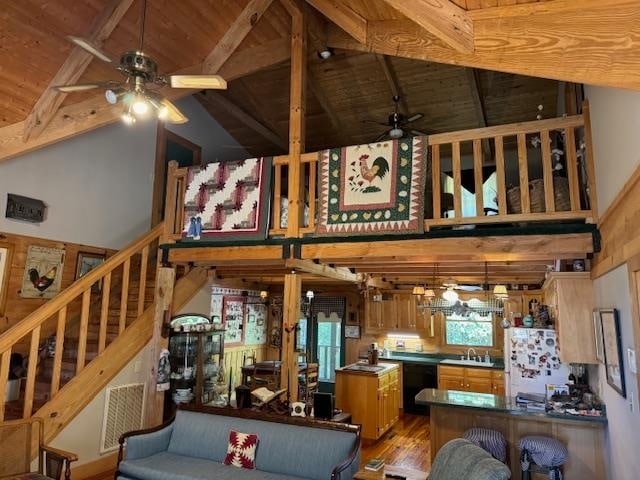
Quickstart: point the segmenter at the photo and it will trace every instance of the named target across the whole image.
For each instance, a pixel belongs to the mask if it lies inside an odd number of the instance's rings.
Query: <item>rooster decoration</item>
[[[351,188],[362,193],[368,193],[381,192],[380,188],[372,184],[377,177],[383,179],[389,171],[389,163],[384,157],[380,156],[375,159],[370,167],[368,166],[367,161],[370,157],[368,154],[364,154],[359,157],[359,173],[355,168],[356,161],[352,162],[352,171],[354,171],[354,175],[348,178]],[[364,186],[366,181],[368,185]]]
[[[33,268],[29,269],[28,274],[29,274],[29,278],[34,287],[39,291],[42,292],[51,286],[55,280],[57,272],[57,266],[53,266],[45,275],[40,275],[37,269]]]

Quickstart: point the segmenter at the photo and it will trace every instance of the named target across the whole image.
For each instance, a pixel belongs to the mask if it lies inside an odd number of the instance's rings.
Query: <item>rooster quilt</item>
[[[184,214],[183,237],[197,241],[205,236],[207,240],[225,240],[262,239],[266,238],[268,228],[271,163],[271,157],[260,157],[245,160],[210,163],[203,167],[189,167],[187,175],[187,183],[184,202]]]
[[[368,144],[323,150],[319,154],[319,216],[316,233],[323,236],[339,236],[420,233],[424,232],[423,211],[425,174],[427,151],[426,137],[414,137]]]
[[[62,278],[65,250],[32,245],[28,247],[25,265],[25,270],[20,294],[22,298],[52,298],[60,291]]]

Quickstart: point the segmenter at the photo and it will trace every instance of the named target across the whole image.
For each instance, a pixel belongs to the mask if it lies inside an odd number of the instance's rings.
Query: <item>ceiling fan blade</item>
[[[420,119],[424,117],[424,114],[422,113],[417,113],[410,116],[406,119],[405,123],[410,123]]]
[[[102,86],[94,82],[94,84],[84,84],[68,85],[64,85],[56,86],[52,87],[63,93],[70,93],[84,91],[99,88]]]
[[[482,287],[477,285],[458,285],[456,288],[460,290],[470,292],[477,291],[481,291],[482,289]]]
[[[227,89],[227,83],[221,76],[215,75],[170,75],[170,86],[173,88],[207,89]]]
[[[81,37],[73,36],[67,36],[66,38],[74,44],[107,63],[113,63],[112,59],[105,53],[93,44],[88,40]]]
[[[375,139],[372,143],[374,143],[378,142],[382,140],[386,137],[388,136],[389,132],[390,131],[386,131],[383,133]]]
[[[388,127],[389,125],[388,123],[371,120],[367,120],[369,119],[365,120],[362,120],[361,123],[367,123],[379,125],[386,126]]]
[[[188,118],[170,101],[164,98],[161,102],[162,105],[167,108],[167,112],[166,122],[174,124],[182,124],[188,122]]]
[[[409,131],[411,132],[411,134],[415,136],[427,136],[428,134],[422,131],[413,129]]]

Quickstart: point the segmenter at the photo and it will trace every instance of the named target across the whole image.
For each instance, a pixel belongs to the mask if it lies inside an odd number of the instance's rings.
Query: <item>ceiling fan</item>
[[[378,142],[388,137],[392,139],[397,139],[406,135],[404,128],[410,124],[424,117],[423,113],[417,113],[410,115],[407,117],[398,111],[400,97],[396,95],[393,96],[394,110],[388,117],[387,122],[382,122],[371,120],[364,120],[363,123],[372,123],[385,126],[389,128],[375,139],[374,142]],[[408,130],[412,135],[417,136],[427,135],[426,133],[413,129]]]
[[[454,278],[448,278],[443,281],[440,288],[445,289],[458,290],[471,292],[474,291],[482,291],[484,286],[478,285],[473,285],[465,284],[467,285],[459,284]]]
[[[141,0],[141,20],[139,49],[123,52],[118,63],[114,62],[111,57],[85,38],[68,35],[67,39],[94,56],[111,65],[123,74],[125,79],[121,81],[111,80],[93,83],[55,86],[57,90],[66,93],[70,93],[100,88],[104,88],[106,100],[112,104],[116,104],[120,101],[123,106],[122,120],[128,124],[133,124],[138,118],[142,118],[148,114],[150,110],[155,112],[159,119],[172,123],[185,123],[189,120],[174,104],[151,87],[162,87],[198,89],[226,89],[227,85],[225,80],[217,75],[169,75],[159,74],[157,62],[143,51],[146,10],[146,0]]]

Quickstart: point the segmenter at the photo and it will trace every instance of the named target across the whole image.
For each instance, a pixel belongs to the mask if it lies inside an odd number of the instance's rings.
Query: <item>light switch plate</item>
[[[636,353],[634,349],[628,348],[627,351],[627,356],[629,369],[631,373],[637,374],[637,372]]]

